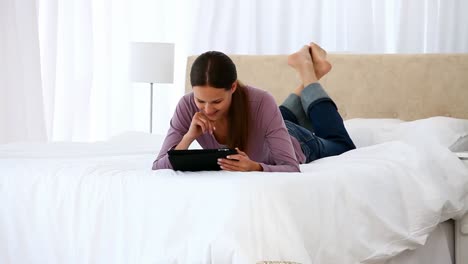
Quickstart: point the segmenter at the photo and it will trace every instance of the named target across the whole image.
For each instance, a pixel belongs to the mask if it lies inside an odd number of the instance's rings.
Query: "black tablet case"
[[[174,170],[185,171],[207,171],[222,170],[217,163],[217,158],[224,158],[228,155],[237,154],[236,149],[222,148],[220,149],[202,149],[180,150],[168,150],[169,160],[172,165]]]

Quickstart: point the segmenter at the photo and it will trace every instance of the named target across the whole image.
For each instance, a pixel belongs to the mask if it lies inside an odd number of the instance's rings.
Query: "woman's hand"
[[[263,171],[263,170],[262,166],[258,163],[254,161],[251,160],[245,152],[241,151],[237,148],[236,149],[238,153],[239,154],[230,155],[228,156],[224,159],[218,159],[218,163],[220,166],[222,170],[231,171]]]
[[[204,133],[208,133],[213,134],[214,130],[216,129],[214,125],[214,122],[210,120],[201,112],[198,112],[194,114],[190,127],[186,135],[187,136],[193,140],[194,140]]]
[[[176,150],[187,149],[196,138],[205,133],[209,133],[213,134],[215,129],[214,122],[210,120],[201,112],[196,112],[193,117],[189,129],[177,146],[175,148]]]

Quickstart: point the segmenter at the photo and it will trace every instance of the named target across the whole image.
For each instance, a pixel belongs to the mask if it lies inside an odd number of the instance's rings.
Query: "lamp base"
[[[149,128],[150,134],[152,134],[153,118],[153,83],[150,83],[150,121]]]

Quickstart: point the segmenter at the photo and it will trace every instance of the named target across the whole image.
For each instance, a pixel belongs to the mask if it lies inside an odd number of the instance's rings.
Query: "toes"
[[[305,45],[300,49],[300,53],[301,51],[304,55],[311,54],[310,46],[306,45]]]
[[[310,47],[313,52],[311,53],[315,53],[315,56],[318,56],[319,59],[326,59],[327,52],[321,47],[317,44],[313,42],[310,42]]]

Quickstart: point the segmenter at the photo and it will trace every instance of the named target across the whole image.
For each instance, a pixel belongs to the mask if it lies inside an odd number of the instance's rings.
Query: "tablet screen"
[[[168,151],[169,159],[174,170],[185,171],[203,171],[222,170],[217,163],[217,158],[224,158],[228,155],[235,154],[238,152],[235,149],[223,148],[218,149],[201,149],[179,150],[172,150]]]

